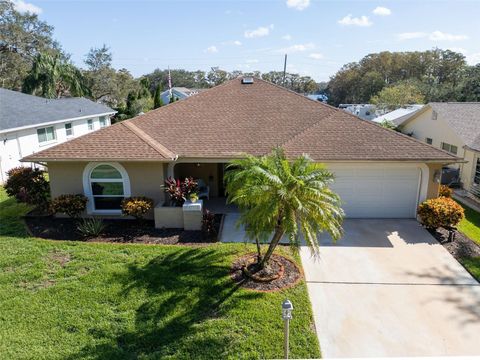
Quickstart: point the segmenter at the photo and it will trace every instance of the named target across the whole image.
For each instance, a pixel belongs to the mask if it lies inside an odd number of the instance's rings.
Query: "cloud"
[[[353,15],[349,14],[348,15],[338,21],[339,24],[346,26],[354,26],[367,27],[372,25],[373,24],[369,19],[367,16],[356,17],[352,17],[352,16]]]
[[[12,1],[15,10],[21,13],[24,13],[41,14],[43,10],[39,7],[31,3],[28,3],[22,0],[14,0]]]
[[[248,59],[247,58],[246,63],[249,64],[259,63],[259,60],[257,59]]]
[[[455,35],[439,31],[435,31],[431,33],[421,32],[411,32],[401,33],[396,36],[400,40],[408,40],[426,38],[432,41],[457,41],[464,40],[469,37],[465,35]]]
[[[289,34],[287,34],[281,37],[283,38],[281,39],[289,41],[292,40],[292,36]]]
[[[233,40],[235,41],[225,41],[220,44],[224,45],[230,45],[241,46],[242,44],[243,43],[238,40]]]
[[[287,7],[296,9],[297,10],[303,10],[306,8],[310,5],[310,0],[287,0],[286,5],[287,3]]]
[[[397,38],[400,40],[408,40],[422,38],[426,37],[429,34],[422,32],[407,32],[403,33],[397,34]]]
[[[261,26],[254,30],[246,30],[244,33],[245,38],[252,38],[263,37],[269,35],[271,29],[272,30],[274,27],[274,25],[272,24],[267,27],[268,26]]]
[[[218,51],[217,47],[213,45],[211,46],[209,46],[206,50],[205,48],[205,52],[210,53],[217,53]]]
[[[311,53],[309,56],[309,58],[316,59],[314,60],[319,60],[324,58],[324,55],[320,53]]]
[[[455,35],[447,33],[444,33],[440,31],[434,31],[429,35],[429,39],[433,41],[455,41],[464,40],[468,38],[466,35]]]
[[[469,65],[475,65],[480,63],[480,53],[475,53],[466,56],[466,59]]]
[[[388,8],[379,6],[372,11],[373,14],[380,16],[387,16],[391,15],[392,11]]]
[[[309,50],[311,50],[315,48],[315,45],[312,43],[306,43],[304,44],[297,44],[284,48],[280,49],[279,52],[284,53],[290,53],[303,52]]]

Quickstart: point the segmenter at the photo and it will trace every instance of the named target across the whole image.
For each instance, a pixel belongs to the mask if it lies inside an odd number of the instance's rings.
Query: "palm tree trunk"
[[[257,263],[259,263],[260,265],[262,258],[261,254],[261,250],[260,243],[258,237],[256,237],[255,240],[257,248]]]
[[[259,265],[260,269],[263,269],[268,262],[273,252],[283,236],[285,232],[281,226],[277,226],[274,234],[271,241],[268,249],[265,255]]]

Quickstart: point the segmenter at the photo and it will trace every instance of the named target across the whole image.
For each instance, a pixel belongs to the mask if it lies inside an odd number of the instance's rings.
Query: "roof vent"
[[[243,78],[242,79],[242,84],[253,84],[254,82],[254,81],[253,77],[245,77]]]

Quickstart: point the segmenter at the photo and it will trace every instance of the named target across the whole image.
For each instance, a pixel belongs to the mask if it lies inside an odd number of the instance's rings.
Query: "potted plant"
[[[197,193],[191,193],[189,197],[189,198],[192,203],[196,203],[199,198]]]

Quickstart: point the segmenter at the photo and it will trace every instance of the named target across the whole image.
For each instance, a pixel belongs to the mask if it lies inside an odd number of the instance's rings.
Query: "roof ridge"
[[[141,129],[131,122],[122,122],[122,124],[138,136],[142,140],[154,149],[160,154],[166,158],[174,159],[178,156],[168,149],[153,138]]]

